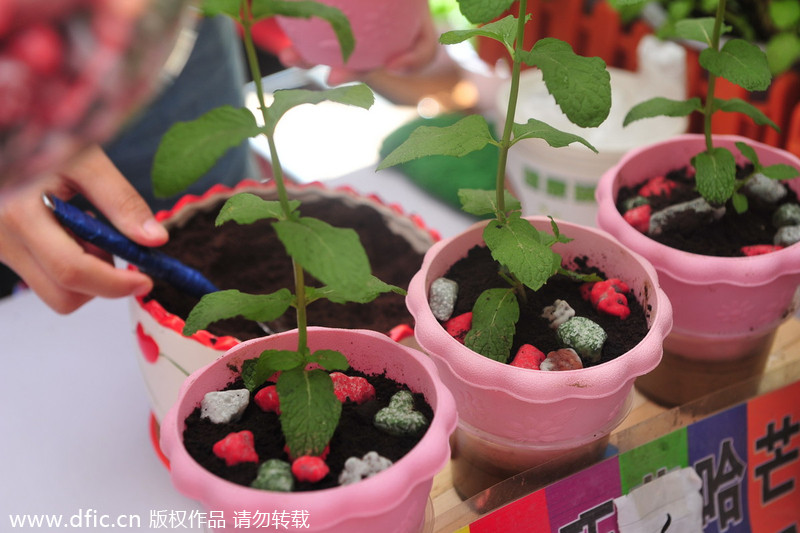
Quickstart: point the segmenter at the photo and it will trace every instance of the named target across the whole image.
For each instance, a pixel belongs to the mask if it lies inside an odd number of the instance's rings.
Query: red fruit
[[[515,367],[539,370],[540,364],[544,361],[546,357],[544,353],[533,346],[529,344],[524,344],[519,349],[513,360],[510,364]]]
[[[28,65],[34,72],[42,76],[51,76],[59,72],[63,59],[64,42],[60,34],[51,26],[41,23],[35,23],[17,32],[12,39],[9,45],[9,51],[12,56]]]
[[[649,204],[644,204],[626,211],[623,217],[633,228],[642,233],[647,233],[649,229],[650,219],[653,210]]]
[[[339,400],[344,403],[348,400],[357,404],[361,404],[375,398],[376,392],[374,388],[365,378],[356,376],[348,376],[339,372],[334,372],[330,374],[334,387],[334,392]]]
[[[215,455],[224,460],[227,466],[231,466],[245,462],[258,462],[259,459],[254,447],[254,437],[251,431],[247,430],[230,433],[224,438],[213,445],[212,450]]]
[[[470,331],[472,322],[472,312],[468,312],[451,318],[444,323],[444,327],[447,332],[457,340],[463,344],[466,334]]]
[[[254,399],[255,403],[265,412],[275,412],[276,414],[280,414],[280,404],[277,390],[275,385],[271,385],[262,388],[255,394]]]
[[[329,472],[329,467],[321,457],[305,455],[300,457],[293,461],[291,469],[294,476],[300,481],[315,483],[323,479]]]

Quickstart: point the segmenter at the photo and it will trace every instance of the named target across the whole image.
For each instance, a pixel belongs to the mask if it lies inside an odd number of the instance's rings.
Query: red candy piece
[[[541,362],[543,362],[546,357],[544,353],[533,346],[529,344],[525,344],[520,347],[511,364],[511,366],[530,369],[539,370]]]
[[[623,320],[625,320],[630,314],[630,310],[628,306],[627,299],[624,294],[614,292],[611,296],[604,298],[598,302],[597,307],[598,311],[614,316],[616,316]]]
[[[444,327],[447,332],[462,344],[464,343],[464,338],[471,328],[473,312],[468,312],[451,318],[444,323]]]
[[[633,228],[642,233],[647,233],[649,229],[650,219],[653,210],[649,204],[645,204],[633,208],[625,212],[623,217]]]
[[[261,389],[255,394],[254,399],[255,403],[265,412],[275,412],[276,414],[280,414],[280,404],[276,386],[274,384]]]
[[[607,280],[593,283],[588,291],[588,299],[598,311],[614,316],[616,316],[624,320],[629,316],[630,311],[625,293],[629,292],[629,286],[624,282],[617,278],[611,278]]]
[[[231,466],[245,462],[258,462],[259,459],[254,447],[254,437],[251,431],[243,430],[243,431],[230,433],[224,438],[213,445],[212,450],[215,455],[224,460],[227,466]]]
[[[340,402],[344,403],[348,400],[357,404],[361,404],[375,398],[376,393],[374,388],[365,378],[356,376],[348,376],[339,372],[332,372],[330,376],[333,382],[335,393]]]
[[[752,256],[761,255],[777,251],[784,248],[783,246],[779,245],[770,245],[765,244],[761,245],[755,245],[743,246],[740,251],[746,256]]]
[[[300,457],[293,461],[291,468],[293,474],[299,481],[315,483],[323,479],[329,472],[329,467],[321,457],[305,455]]]
[[[413,331],[412,327],[407,324],[401,324],[396,326],[389,331],[389,336],[393,341],[399,342],[409,337],[413,336]]]
[[[646,197],[658,195],[665,195],[672,191],[677,185],[677,183],[662,176],[658,176],[647,181],[639,190],[639,195]]]

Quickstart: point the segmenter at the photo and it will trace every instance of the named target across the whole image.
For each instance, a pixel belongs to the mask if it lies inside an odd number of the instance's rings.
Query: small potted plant
[[[453,238],[436,243],[427,253],[422,267],[409,284],[407,304],[415,319],[415,338],[432,357],[459,407],[459,426],[454,437],[453,478],[456,490],[466,498],[522,470],[548,462],[562,476],[601,457],[610,433],[627,414],[634,379],[655,367],[661,356],[661,343],[671,325],[671,310],[651,266],[602,231],[540,217],[522,218],[518,202],[505,189],[505,162],[509,147],[521,139],[539,137],[556,147],[578,142],[593,150],[587,141],[531,118],[525,125],[513,123],[522,62],[540,68],[549,91],[570,120],[584,127],[600,125],[610,110],[610,82],[603,60],[577,56],[568,44],[550,37],[536,42],[530,50],[522,50],[526,17],[508,16],[475,29],[447,32],[440,37],[440,43],[456,43],[479,35],[503,42],[513,59],[509,104],[501,140],[494,139],[484,118],[473,114],[445,128],[420,127],[379,165],[379,169],[427,155],[460,156],[492,143],[500,148],[495,191],[459,191],[464,209],[474,214],[494,216]],[[485,2],[462,0],[461,11],[473,23],[488,22],[510,7],[511,1]],[[603,286],[608,290],[606,303],[626,301],[632,310],[626,319],[599,311],[588,293]],[[492,275],[486,285],[476,275],[455,283],[453,272],[474,253],[483,256],[482,267]],[[638,322],[641,327],[629,344],[618,344],[616,353],[600,339],[610,331]],[[553,296],[544,304],[533,302],[550,287],[573,290],[572,296]],[[569,462],[558,459],[579,448],[585,451],[582,460]],[[529,325],[549,340],[533,340],[520,333]],[[478,285],[478,296],[468,297],[466,285]],[[519,13],[526,13],[526,1],[518,2]],[[470,309],[453,312],[464,304]],[[607,327],[598,326],[608,318]]]
[[[261,219],[270,220],[290,260],[294,277],[293,290],[284,287],[270,294],[247,294],[234,289],[206,293],[187,317],[183,333],[189,336],[218,320],[238,316],[260,322],[272,321],[292,307],[296,313],[297,329],[237,344],[218,360],[192,374],[184,384],[179,397],[162,422],[161,443],[174,484],[182,492],[201,501],[209,510],[223,514],[227,527],[236,528],[276,509],[292,513],[303,513],[302,527],[315,531],[349,531],[360,530],[415,531],[422,526],[433,477],[449,458],[448,438],[456,422],[454,398],[438,379],[435,368],[421,353],[397,343],[384,334],[367,331],[308,327],[307,311],[314,301],[367,302],[384,292],[403,290],[376,279],[356,233],[301,214],[302,203],[288,197],[273,135],[278,120],[292,106],[329,100],[370,108],[374,95],[363,83],[324,91],[294,90],[276,91],[274,101],[268,106],[259,90],[263,126],[259,126],[248,109],[218,108],[192,122],[174,126],[163,140],[154,177],[157,183],[187,184],[230,147],[252,135],[265,135],[270,144],[272,169],[279,198],[270,201],[249,193],[230,197],[216,220],[249,224]],[[249,59],[254,58],[249,27],[260,16],[286,7],[279,1],[206,3],[207,14],[225,14],[241,21]],[[395,457],[377,448],[386,437],[400,449]],[[196,164],[184,163],[187,152],[209,155]],[[314,13],[314,2],[303,2],[306,13]],[[367,443],[352,443],[352,438],[368,435]],[[255,81],[260,79],[255,61],[251,61]],[[226,131],[220,148],[220,127]]]
[[[798,199],[800,159],[786,151],[742,137],[712,134],[711,117],[719,111],[743,113],[758,124],[775,127],[774,123],[753,105],[739,99],[723,100],[714,96],[715,81],[722,77],[751,91],[764,91],[772,79],[762,50],[741,39],[729,39],[722,47],[720,37],[728,28],[723,22],[726,1],[719,2],[715,18],[682,20],[674,26],[678,36],[709,44],[699,56],[700,65],[708,71],[708,96],[681,101],[660,99],[643,102],[629,111],[625,123],[658,115],[683,116],[702,113],[705,133],[684,135],[629,152],[601,178],[597,192],[599,226],[651,261],[675,309],[675,326],[665,342],[665,357],[657,370],[639,381],[638,386],[657,401],[675,406],[763,371],[776,329],[798,309],[797,289],[800,284],[800,245],[795,244],[800,226]]]

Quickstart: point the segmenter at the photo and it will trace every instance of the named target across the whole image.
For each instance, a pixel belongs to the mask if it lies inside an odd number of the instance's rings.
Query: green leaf
[[[517,212],[511,216],[503,223],[491,220],[484,230],[483,235],[484,240],[491,251],[493,258],[502,265],[507,267],[518,280],[535,291],[545,284],[550,277],[557,272],[560,265],[560,258],[550,247],[543,243],[540,233],[527,220],[522,219]]]
[[[459,189],[458,194],[463,210],[468,213],[479,216],[491,214],[499,214],[499,207],[497,203],[497,196],[495,190],[469,189]],[[503,190],[506,211],[521,210],[521,204],[508,190]]]
[[[761,173],[769,178],[782,181],[792,179],[800,175],[800,171],[795,167],[785,164],[775,164],[761,168]]]
[[[240,0],[203,0],[201,8],[204,16],[209,17],[225,14],[239,21],[239,16],[241,4]]]
[[[261,295],[248,294],[235,290],[224,290],[204,295],[191,311],[187,319],[182,333],[188,336],[216,321],[241,316],[247,319],[261,322],[273,320],[283,315],[291,304],[293,298],[291,292],[284,288],[271,294]]]
[[[740,141],[736,141],[735,145],[744,156],[746,158],[754,165],[756,172],[760,171],[761,166],[757,152],[749,145]]]
[[[746,196],[742,194],[738,193],[734,193],[731,199],[734,209],[738,214],[742,214],[748,210],[748,200]]]
[[[567,146],[573,142],[577,142],[582,144],[594,152],[598,153],[597,149],[582,137],[577,135],[561,131],[541,121],[534,119],[530,119],[524,124],[514,123],[512,127],[514,138],[514,143],[522,139],[533,138],[537,138],[545,140],[551,146],[557,148]]]
[[[374,95],[367,85],[359,84],[342,86],[324,90],[288,89],[274,91],[274,101],[267,109],[267,118],[264,129],[268,135],[272,135],[279,120],[289,110],[297,106],[305,104],[316,104],[327,101],[368,109],[374,104]]]
[[[475,28],[449,31],[442,34],[439,39],[440,43],[446,45],[457,44],[466,40],[478,37],[487,37],[503,43],[509,51],[513,50],[514,42],[516,37],[517,25],[517,18],[512,15],[509,15],[497,21]]]
[[[265,350],[260,354],[258,358],[250,359],[243,362],[241,374],[242,379],[246,388],[252,392],[272,377],[275,373],[304,367],[305,365],[305,359],[301,354],[295,351],[283,350]]]
[[[721,50],[717,51],[712,48],[706,48],[698,55],[701,66],[713,74],[724,78],[750,91],[762,91],[767,89],[771,82],[772,76],[763,51],[755,45],[742,39],[731,39],[724,44]]]
[[[800,37],[796,32],[787,31],[774,36],[770,39],[766,46],[765,52],[770,70],[775,75],[786,72],[800,59]]]
[[[295,220],[276,221],[273,225],[279,238],[284,245],[288,254],[298,262],[308,272],[322,283],[343,294],[362,294],[366,283],[371,277],[371,270],[368,258],[360,242],[358,234],[350,228],[337,228],[321,220],[306,217]]]
[[[153,189],[156,196],[165,197],[179,193],[203,176],[229,149],[239,145],[248,138],[256,136],[261,132],[252,113],[247,108],[235,108],[231,106],[223,106],[210,111],[193,121],[176,123],[164,134],[154,157],[152,172]]]
[[[631,108],[626,115],[623,122],[623,127],[637,120],[661,116],[676,117],[680,117],[687,116],[693,112],[703,112],[702,102],[698,96],[685,101],[672,100],[664,97],[657,97],[639,103]]]
[[[767,125],[780,132],[778,125],[766,116],[763,112],[753,105],[746,101],[738,98],[734,98],[725,100],[715,98],[713,101],[714,110],[726,112],[732,112],[741,113],[749,117],[758,125]]]
[[[335,350],[324,349],[322,350],[318,350],[312,353],[309,362],[316,363],[329,372],[332,371],[343,371],[349,369],[349,363],[345,355],[340,352]]]
[[[516,324],[519,319],[519,305],[513,290],[509,288],[503,289],[487,289],[479,296],[473,308],[472,328],[465,337],[465,345],[472,350],[491,359],[504,363],[509,360]]]
[[[333,392],[333,385],[329,374],[321,370],[311,370],[295,369],[281,373],[276,386],[281,406],[280,422],[286,443],[293,457],[305,455],[320,455],[330,440],[337,426],[341,412],[341,404]]]
[[[405,295],[407,291],[400,287],[386,283],[374,276],[370,276],[363,284],[357,287],[348,288],[347,292],[329,286],[319,287],[306,287],[306,295],[308,300],[311,301],[324,298],[334,303],[344,304],[349,302],[362,303],[367,303],[372,301],[383,293],[393,292],[401,295]]]
[[[281,219],[285,218],[279,201],[269,201],[251,193],[239,193],[229,198],[222,207],[215,221],[216,226],[219,226],[226,222],[231,221],[244,225],[253,223],[259,220],[266,219]],[[296,200],[290,200],[289,205],[292,213],[300,206],[300,202]]]
[[[692,19],[682,20],[675,22],[671,36],[679,39],[683,39],[701,42],[710,46],[712,42],[713,29],[715,24],[715,20],[712,16]],[[731,28],[726,26],[722,28],[722,33],[728,32]]]
[[[698,192],[710,203],[716,205],[724,204],[734,194],[736,165],[733,154],[725,148],[716,147],[709,151],[701,152],[692,159],[692,163],[696,171],[696,181]]]
[[[485,118],[480,115],[470,115],[449,126],[442,127],[428,126],[421,126],[414,130],[404,142],[394,150],[378,165],[377,170],[381,170],[389,167],[426,156],[441,155],[460,157],[481,149],[488,144],[498,144],[492,136],[489,125]]]
[[[601,124],[609,114],[611,103],[610,75],[603,60],[597,57],[585,57],[575,54],[569,43],[553,38],[543,38],[536,42],[531,51],[527,52],[521,50],[518,55],[526,64],[537,67],[542,71],[543,81],[561,109],[572,122],[582,127],[595,127]]]
[[[261,0],[257,2],[253,2],[252,11],[254,19],[259,19],[279,15],[298,18],[305,18],[318,17],[328,22],[337,38],[342,53],[342,57],[345,63],[354,50],[355,41],[349,20],[341,10],[333,6],[318,2],[306,0],[292,0],[288,1],[276,0]]]
[[[473,24],[480,24],[489,22],[497,17],[510,8],[514,0],[458,0],[459,8],[461,12],[468,21]]]

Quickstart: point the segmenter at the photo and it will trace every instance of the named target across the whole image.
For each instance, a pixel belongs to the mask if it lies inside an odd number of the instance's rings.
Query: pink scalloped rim
[[[163,222],[173,217],[187,206],[221,194],[231,194],[247,189],[269,189],[277,187],[273,181],[263,182],[247,179],[232,187],[219,184],[213,186],[201,195],[188,194],[180,198],[171,209],[159,211],[154,215],[159,222]],[[341,186],[334,188],[327,187],[321,182],[311,182],[306,184],[291,184],[290,188],[297,189],[317,188],[341,192],[359,198],[365,198],[398,214],[407,218],[419,229],[427,233],[434,243],[441,240],[440,232],[427,227],[420,215],[407,215],[398,203],[385,203],[377,194],[362,195],[349,186]],[[157,323],[181,335],[186,322],[181,318],[167,311],[161,304],[154,300],[144,302],[144,296],[137,296],[136,300],[141,308],[155,319]],[[205,330],[201,330],[188,337],[206,346],[223,352],[240,343],[240,340],[230,336],[217,336]],[[413,329],[405,324],[400,324],[387,333],[392,339],[398,342],[413,335]],[[134,265],[128,265],[129,269],[138,270]]]

